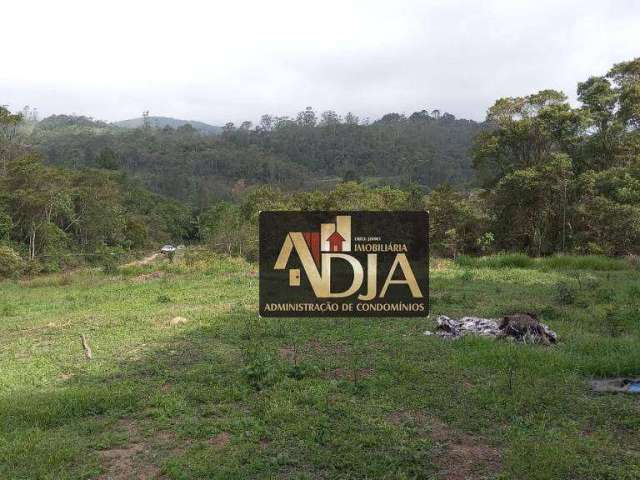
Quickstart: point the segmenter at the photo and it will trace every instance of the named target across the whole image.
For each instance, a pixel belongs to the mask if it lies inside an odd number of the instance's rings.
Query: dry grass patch
[[[225,448],[229,444],[231,439],[231,435],[229,432],[223,431],[212,437],[208,439],[208,444],[218,449]]]
[[[409,424],[415,426],[420,431],[431,438],[438,446],[434,460],[439,469],[438,475],[442,478],[449,480],[461,480],[482,478],[486,475],[496,475],[501,469],[501,454],[498,449],[488,444],[483,437],[462,432],[454,429],[435,417],[426,415],[419,411],[403,411],[394,412],[387,417],[387,421],[398,426]]]

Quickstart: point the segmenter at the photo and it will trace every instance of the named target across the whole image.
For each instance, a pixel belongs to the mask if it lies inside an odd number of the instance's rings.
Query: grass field
[[[559,334],[560,344],[550,347],[473,338],[452,342],[422,333],[433,328],[433,319],[258,319],[255,267],[242,261],[189,253],[182,264],[157,263],[124,269],[116,276],[89,270],[0,283],[0,479],[146,478],[195,479],[296,478],[300,479],[369,478],[640,479],[640,395],[596,395],[588,389],[588,380],[605,376],[640,375],[640,272],[621,261],[579,259],[539,262],[467,259],[431,262],[432,314],[496,316],[515,311],[532,311]],[[85,360],[79,335],[87,335],[94,359]]]

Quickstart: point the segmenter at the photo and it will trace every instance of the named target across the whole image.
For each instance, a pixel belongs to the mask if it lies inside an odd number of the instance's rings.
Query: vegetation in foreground
[[[593,377],[637,375],[640,362],[640,273],[623,262],[567,261],[551,264],[508,265],[504,260],[432,261],[431,284],[432,314],[496,316],[511,311],[534,311],[559,334],[560,343],[552,348],[475,338],[449,342],[422,333],[433,326],[428,319],[258,319],[255,267],[241,260],[189,251],[182,262],[120,268],[113,276],[91,270],[0,283],[0,420],[0,479],[130,478],[134,473],[142,478],[393,478],[634,479],[640,477],[640,404],[636,396],[592,394],[586,384]],[[79,335],[85,334],[93,351],[93,360],[85,360]]]

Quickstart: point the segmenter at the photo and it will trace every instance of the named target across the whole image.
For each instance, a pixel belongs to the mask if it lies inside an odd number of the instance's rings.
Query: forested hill
[[[178,128],[188,124],[203,134],[221,134],[222,128],[218,126],[214,126],[203,122],[191,120],[183,120],[169,117],[157,116],[149,116],[147,117],[141,117],[114,122],[113,121],[112,125],[123,128],[140,128],[144,127],[146,122],[151,128],[166,128],[164,127]]]
[[[196,207],[208,205],[213,201],[232,198],[250,185],[267,184],[276,185],[286,190],[300,190],[334,185],[341,180],[357,180],[373,185],[402,185],[417,184],[428,190],[443,182],[461,186],[473,180],[471,149],[473,137],[484,128],[482,123],[460,119],[445,113],[421,111],[408,116],[391,113],[372,123],[362,123],[351,113],[342,118],[334,112],[324,112],[319,116],[309,107],[293,118],[264,115],[258,126],[246,121],[239,126],[228,123],[219,135],[205,135],[188,123],[179,127],[125,129],[83,117],[57,116],[47,118],[25,130],[25,141],[43,153],[48,163],[72,168],[97,167],[124,171],[134,175],[152,190],[187,202]]]
[[[614,65],[605,75],[591,77],[577,85],[578,106],[572,106],[562,91],[542,90],[523,97],[501,97],[489,108],[486,125],[425,111],[410,115],[388,114],[371,124],[359,122],[352,114],[340,119],[334,112],[324,112],[319,119],[310,107],[294,118],[263,116],[258,126],[226,124],[221,135],[201,135],[193,126],[125,129],[85,117],[53,116],[38,122],[25,113],[15,114],[0,105],[0,275],[9,274],[25,270],[15,266],[27,259],[33,270],[61,268],[68,263],[67,252],[118,254],[164,242],[201,241],[228,254],[233,252],[254,259],[257,254],[257,213],[262,210],[428,210],[430,214],[430,245],[434,253],[455,257],[461,253],[523,251],[536,256],[558,253],[590,253],[629,256],[635,266],[640,262],[640,58]]]

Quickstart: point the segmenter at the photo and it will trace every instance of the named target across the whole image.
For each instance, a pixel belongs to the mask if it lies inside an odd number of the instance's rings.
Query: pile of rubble
[[[557,342],[557,334],[546,325],[539,322],[535,314],[527,313],[507,315],[500,319],[494,319],[469,316],[463,317],[457,320],[441,315],[437,317],[435,335],[445,338],[456,339],[468,334],[499,338],[509,337],[525,343],[541,343],[549,345]],[[433,335],[432,331],[426,331],[424,335]]]
[[[627,393],[640,394],[640,378],[613,378],[611,379],[595,380],[591,382],[591,387],[593,391],[601,393]]]

